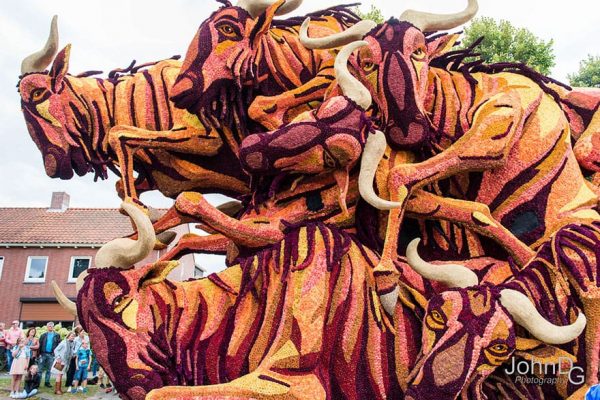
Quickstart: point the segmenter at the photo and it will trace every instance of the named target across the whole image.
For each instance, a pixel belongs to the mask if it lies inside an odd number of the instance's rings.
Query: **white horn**
[[[452,14],[437,14],[424,12],[413,10],[407,10],[401,15],[400,20],[409,22],[418,28],[423,32],[429,32],[453,29],[471,20],[478,13],[478,4],[477,0],[469,0],[467,8],[461,12]]]
[[[389,210],[402,207],[402,203],[393,202],[382,199],[375,193],[373,186],[377,169],[379,164],[385,153],[387,143],[385,135],[381,131],[377,131],[373,134],[368,135],[364,151],[362,156],[359,177],[359,191],[362,198],[369,204],[379,210]]]
[[[79,292],[83,286],[85,278],[88,276],[88,270],[81,272],[76,281],[76,292],[79,293]]]
[[[356,78],[350,73],[347,66],[350,55],[357,49],[364,46],[368,46],[367,41],[357,41],[344,46],[336,57],[334,67],[338,84],[344,94],[362,108],[366,110],[371,106],[372,98],[368,89]]]
[[[310,23],[310,18],[307,18],[303,23],[300,30],[300,42],[306,47],[310,49],[330,49],[340,47],[353,42],[358,41],[363,39],[365,35],[375,28],[378,24],[371,20],[362,20],[344,31],[333,34],[326,37],[314,38],[309,37],[308,31]]]
[[[42,49],[30,55],[24,59],[21,64],[21,74],[44,71],[46,68],[52,61],[57,52],[59,42],[57,22],[57,17],[56,15],[52,18],[49,36],[45,45]]]
[[[253,18],[256,18],[268,8],[272,5],[278,1],[271,0],[240,0],[235,6],[242,8],[250,13]],[[283,15],[291,12],[295,10],[301,6],[303,0],[288,0],[277,10],[276,15]]]
[[[391,316],[394,316],[395,309],[398,301],[399,288],[397,285],[394,290],[391,292],[380,296],[380,302],[385,311]]]
[[[575,323],[565,326],[559,326],[551,323],[540,314],[531,300],[525,295],[518,291],[510,289],[505,289],[501,291],[500,303],[504,306],[514,319],[516,323],[520,325],[524,328],[539,340],[548,344],[562,344],[570,342],[582,334],[586,325],[586,318],[584,314],[580,313]]]
[[[456,264],[451,264],[437,265],[431,264],[423,260],[419,255],[417,249],[420,239],[415,239],[408,245],[406,253],[408,264],[418,273],[424,278],[444,283],[449,287],[465,288],[477,285],[479,280],[476,274],[465,266]]]
[[[132,266],[147,257],[153,249],[156,241],[156,237],[152,223],[147,215],[135,205],[124,201],[121,206],[132,219],[135,224],[138,234],[138,240],[133,240],[126,238],[118,238],[102,246],[95,256],[95,268],[102,268],[115,267],[124,269]]]
[[[75,303],[69,299],[67,297],[54,280],[52,280],[51,285],[55,296],[60,305],[71,314],[75,317],[77,317],[77,308]]]

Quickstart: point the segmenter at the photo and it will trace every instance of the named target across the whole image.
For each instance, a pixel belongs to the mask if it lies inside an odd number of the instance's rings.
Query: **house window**
[[[25,282],[30,283],[41,283],[45,282],[46,274],[47,267],[48,257],[44,256],[29,256],[25,276]]]
[[[4,257],[2,256],[0,256],[0,280],[2,277],[3,267],[4,261]]]
[[[75,257],[71,257],[71,261],[68,280],[69,283],[75,283],[80,274],[85,271],[90,267],[92,258],[91,257],[77,256]]]

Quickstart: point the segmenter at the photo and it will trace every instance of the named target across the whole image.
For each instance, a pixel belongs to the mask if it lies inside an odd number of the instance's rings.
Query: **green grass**
[[[53,399],[51,400],[60,399],[68,400],[71,399],[80,399],[93,396],[97,393],[98,389],[97,385],[88,386],[88,393],[84,395],[80,392],[76,394],[65,393],[64,395],[60,396],[54,395],[54,379],[51,379],[52,388],[45,388],[42,381],[38,394],[30,399]],[[9,399],[11,378],[8,376],[2,375],[0,378],[0,399]],[[62,390],[64,391],[67,389],[63,386]]]

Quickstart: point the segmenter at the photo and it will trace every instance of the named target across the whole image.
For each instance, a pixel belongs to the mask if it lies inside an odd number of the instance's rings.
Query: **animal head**
[[[174,86],[171,98],[177,107],[186,109],[193,113],[198,113],[203,110],[210,113],[215,101],[232,101],[228,97],[239,91],[244,81],[250,78],[253,70],[254,54],[263,35],[267,33],[275,16],[290,12],[300,6],[302,0],[277,0],[240,0],[235,7],[228,2],[201,24],[187,51],[180,74]]]
[[[522,351],[543,348],[534,359],[539,362],[557,363],[559,358],[567,353],[551,345],[567,343],[577,338],[585,328],[586,318],[581,312],[574,324],[565,326],[558,326],[551,323],[538,312],[533,302],[521,292],[500,286],[480,285],[474,272],[461,265],[432,265],[422,260],[417,253],[418,240],[411,242],[407,250],[407,259],[410,266],[424,278],[444,283],[451,289],[434,296],[428,301],[421,300],[424,312],[422,330],[421,351],[414,368],[409,377],[409,389],[406,394],[406,399],[463,398],[476,398],[475,394],[479,393],[484,380],[512,356]],[[515,329],[518,324],[537,339],[519,338]]]
[[[92,342],[107,350],[96,354],[100,363],[115,382],[118,390],[128,398],[144,398],[150,389],[179,383],[173,358],[168,355],[169,343],[177,322],[179,308],[175,301],[174,286],[165,279],[177,265],[177,261],[152,263],[140,268],[133,268],[134,264],[144,259],[152,251],[156,239],[152,225],[145,213],[132,203],[123,203],[122,207],[133,220],[138,231],[138,240],[120,238],[105,244],[96,254],[94,268],[81,274],[77,282],[77,305],[68,299],[56,284],[52,282],[56,297],[63,306],[78,317],[83,327],[89,334]]]
[[[361,49],[355,60],[356,71],[364,80],[372,93],[379,112],[373,118],[385,132],[391,146],[406,149],[420,148],[429,137],[430,126],[425,113],[425,102],[428,92],[429,61],[445,52],[453,46],[459,35],[445,35],[429,42],[424,33],[454,28],[468,21],[476,14],[478,7],[477,0],[469,0],[469,5],[464,11],[450,15],[439,15],[409,10],[403,13],[399,20],[393,18],[365,33],[362,38],[369,43],[368,48]],[[345,31],[334,37],[310,38],[308,34],[309,19],[303,25],[301,32],[301,40],[304,45],[311,48],[332,48],[356,39],[356,32]]]
[[[432,40],[427,40],[425,33],[451,29],[468,21],[477,13],[478,5],[477,0],[469,0],[467,8],[460,12],[448,15],[440,15],[410,10],[405,11],[398,21],[394,18],[381,25],[368,24],[366,20],[345,31],[331,36],[319,38],[310,38],[309,33],[310,19],[305,20],[300,31],[300,40],[307,47],[313,49],[330,49],[362,39],[369,44],[360,50],[353,62],[355,73],[372,94],[374,106],[372,118],[385,135],[373,135],[369,137],[363,153],[359,183],[361,194],[366,201],[377,209],[386,210],[397,208],[397,204],[379,198],[372,189],[374,174],[388,144],[396,148],[412,150],[423,146],[430,137],[430,126],[425,111],[425,103],[428,93],[429,64],[431,60],[447,52],[456,42],[458,35],[444,35]]]
[[[70,45],[68,45],[55,56],[58,45],[58,36],[56,15],[52,21],[49,38],[44,48],[24,59],[21,66],[22,77],[18,84],[21,100],[22,111],[31,137],[42,154],[47,175],[53,178],[70,179],[75,171],[80,177],[94,169],[98,177],[106,177],[106,165],[93,162],[97,157],[82,139],[81,130],[77,128],[77,124],[85,124],[81,113],[77,106],[70,106],[78,103],[68,86],[67,75],[69,65]],[[44,71],[53,58],[54,58],[50,71]]]

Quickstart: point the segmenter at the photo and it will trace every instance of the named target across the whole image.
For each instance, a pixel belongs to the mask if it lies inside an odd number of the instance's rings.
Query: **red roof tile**
[[[70,244],[74,245],[81,244],[103,244],[115,238],[125,236],[132,233],[133,229],[129,218],[121,214],[118,209],[104,209],[70,208],[62,212],[50,211],[46,208],[0,208],[0,243],[5,244],[13,243],[34,244]]]

